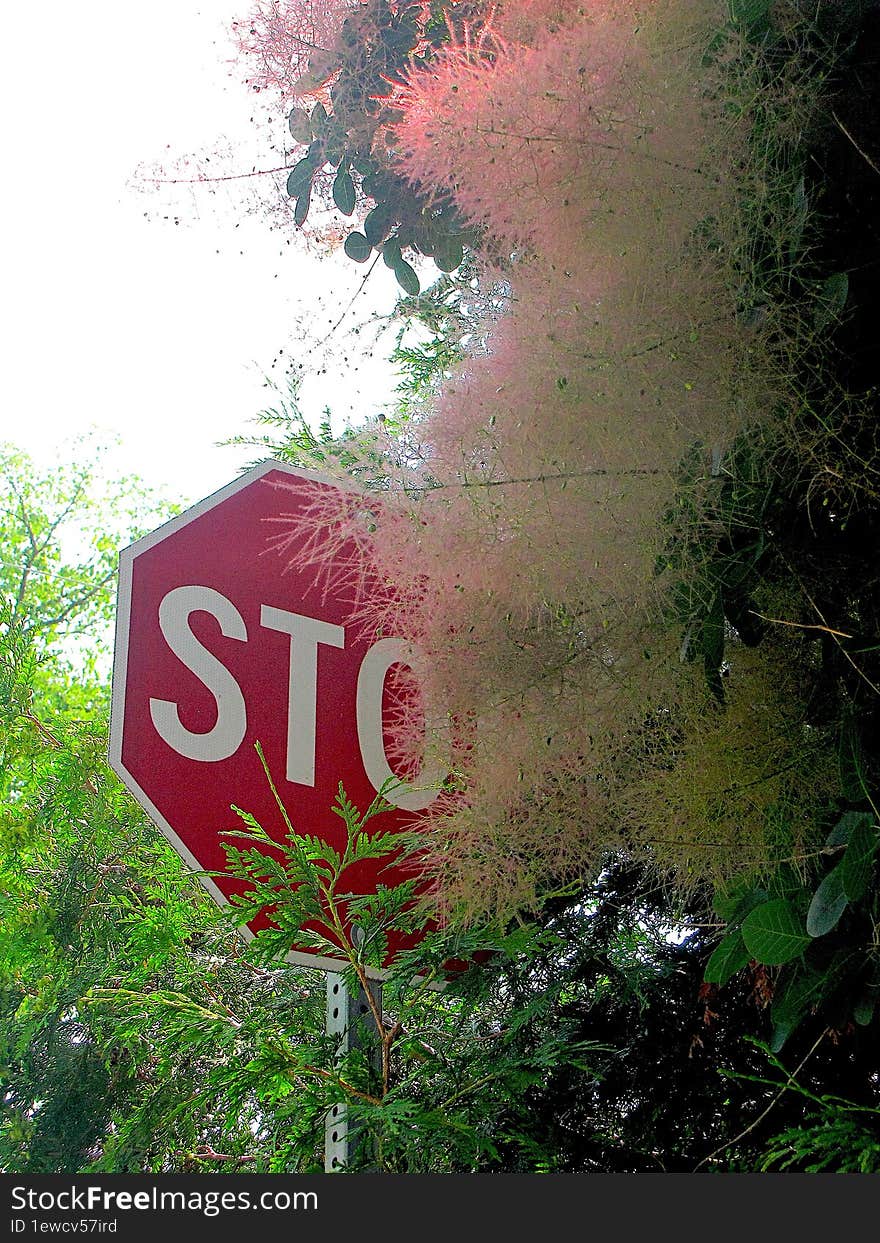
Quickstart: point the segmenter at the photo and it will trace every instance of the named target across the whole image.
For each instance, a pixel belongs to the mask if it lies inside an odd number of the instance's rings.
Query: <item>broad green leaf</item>
[[[420,293],[420,282],[417,274],[410,264],[402,259],[393,268],[397,281],[407,294],[414,297]]]
[[[860,821],[853,830],[849,843],[839,866],[843,891],[849,900],[855,902],[864,897],[870,878],[873,861],[878,845],[878,830],[871,816],[863,815]]]
[[[846,305],[849,293],[849,281],[846,272],[838,272],[831,275],[821,284],[814,313],[814,326],[817,331],[822,331],[840,317]]]
[[[862,775],[864,770],[859,733],[853,712],[847,712],[844,717],[841,727],[838,753],[841,790],[843,797],[852,802],[859,802],[865,797],[866,791],[863,784]]]
[[[826,848],[846,846],[849,842],[856,828],[864,821],[872,823],[873,819],[869,812],[850,810],[843,813],[824,843]]]
[[[773,6],[773,0],[729,0],[728,7],[731,22],[736,25],[751,29],[764,26],[768,21],[770,12]]]
[[[297,227],[301,227],[305,221],[307,217],[310,205],[311,193],[311,187],[307,186],[297,197],[294,215],[294,222]]]
[[[350,173],[346,170],[340,170],[334,179],[332,192],[335,205],[344,215],[349,215],[354,211],[356,200],[355,186]]]
[[[754,908],[743,922],[742,933],[744,941],[752,957],[766,965],[779,965],[790,961],[802,953],[811,940],[791,903],[785,899],[777,899]]]
[[[346,238],[344,245],[344,252],[350,258],[359,263],[365,262],[370,256],[372,248],[366,237],[362,233],[355,231]]]
[[[463,259],[463,245],[457,237],[446,235],[435,239],[433,249],[433,261],[441,271],[451,272],[459,267]]]
[[[770,1015],[773,1027],[770,1045],[773,1052],[779,1052],[807,1011],[808,1007],[820,988],[821,974],[804,962],[791,965],[781,978],[771,1006]]]
[[[304,157],[292,169],[287,180],[287,192],[290,197],[297,198],[306,191],[310,189],[315,171],[314,162],[308,157]]]
[[[822,881],[816,890],[807,913],[806,928],[809,935],[814,938],[824,935],[835,927],[848,903],[848,899],[843,887],[842,878],[842,866],[838,864]]]
[[[295,142],[305,145],[310,143],[312,136],[309,115],[299,107],[295,106],[291,110],[287,120],[290,133]]]
[[[328,114],[323,104],[319,103],[315,105],[309,117],[311,134],[316,138],[321,136],[328,118]]]
[[[876,1008],[877,996],[871,993],[866,990],[859,999],[853,1009],[853,1018],[856,1024],[860,1026],[868,1026],[871,1022]]]
[[[727,934],[715,949],[707,964],[704,975],[705,982],[723,985],[738,971],[750,961],[751,956],[743,940],[742,933],[738,929]]]
[[[769,896],[767,890],[762,887],[754,886],[744,882],[725,892],[716,893],[713,899],[713,909],[718,916],[729,924],[740,923],[749,912],[757,906],[767,901]]]
[[[850,951],[843,950],[835,953],[827,967],[821,972],[807,962],[793,963],[784,973],[771,1007],[771,1017],[775,1027],[771,1047],[777,1053],[791,1033],[810,1009],[821,1004],[833,991],[850,958]]]
[[[403,261],[399,242],[395,238],[391,238],[382,246],[382,254],[385,264],[390,268],[394,269],[399,263]]]
[[[393,224],[393,213],[390,207],[385,203],[379,203],[366,217],[364,221],[364,233],[371,247],[379,245],[387,236]]]

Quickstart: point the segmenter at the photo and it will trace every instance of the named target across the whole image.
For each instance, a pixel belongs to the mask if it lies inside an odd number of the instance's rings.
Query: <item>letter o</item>
[[[395,636],[376,641],[363,658],[358,677],[356,703],[357,730],[361,754],[367,776],[377,792],[389,781],[399,782],[384,793],[384,797],[395,807],[409,811],[423,810],[435,800],[450,768],[438,754],[427,756],[417,783],[410,783],[398,778],[389,765],[384,745],[382,710],[382,701],[386,676],[392,665],[398,663],[406,665],[418,676],[425,666],[425,654],[416,645]],[[426,710],[426,731],[431,717]]]

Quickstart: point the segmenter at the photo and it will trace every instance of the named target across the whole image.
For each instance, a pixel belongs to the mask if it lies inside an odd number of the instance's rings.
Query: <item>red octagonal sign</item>
[[[220,905],[245,886],[225,874],[224,831],[242,828],[232,805],[250,812],[277,841],[286,831],[254,746],[259,742],[294,827],[340,847],[346,829],[332,809],[340,781],[354,804],[363,811],[392,773],[386,753],[388,738],[387,678],[394,665],[414,663],[410,648],[394,637],[377,638],[354,618],[354,601],[345,588],[317,584],[313,571],[297,569],[292,549],[279,550],[277,537],[286,517],[305,514],[323,488],[340,489],[337,482],[272,461],[264,462],[121,552],[110,736],[110,765]],[[401,785],[388,795],[396,810],[385,815],[383,828],[403,827],[437,796],[424,773],[416,786]],[[293,947],[291,961],[338,970],[339,959]],[[377,864],[364,865],[347,888],[369,893],[375,885]],[[389,957],[418,938],[398,938],[391,941]],[[244,930],[252,936],[264,918]]]

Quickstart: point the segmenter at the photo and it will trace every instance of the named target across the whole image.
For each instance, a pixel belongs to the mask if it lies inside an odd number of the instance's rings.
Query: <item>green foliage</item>
[[[756,1075],[747,1077],[774,1090],[773,1105],[789,1094],[802,1102],[803,1115],[795,1126],[788,1126],[770,1138],[757,1159],[757,1168],[763,1171],[814,1173],[876,1173],[880,1168],[880,1109],[843,1098],[839,1094],[817,1091],[799,1079],[806,1059],[792,1072],[788,1072],[774,1052],[760,1041],[753,1041],[779,1076],[776,1080]],[[810,1052],[815,1052],[822,1036]]]
[[[137,1071],[116,1040],[103,1049],[83,1006],[83,995],[96,984],[139,984],[193,973],[186,949],[189,936],[205,936],[213,921],[206,903],[194,900],[176,857],[159,840],[105,767],[103,723],[96,717],[87,724],[56,716],[50,730],[33,712],[34,639],[17,623],[0,633],[2,664],[2,777],[0,781],[0,920],[4,930],[0,946],[0,1169],[40,1172],[81,1169],[101,1146],[116,1109],[139,1094]]]
[[[40,476],[29,458],[9,445],[0,445],[0,595],[7,607],[5,624],[33,639],[36,657],[51,643],[63,643],[71,675],[64,686],[65,706],[58,701],[61,683],[48,678],[41,687],[42,696],[55,697],[54,708],[66,707],[79,716],[93,710],[104,694],[115,600],[116,561],[119,548],[167,515],[167,506],[162,508],[140,483],[132,479],[117,479],[111,484],[100,477],[100,451],[81,441],[72,447],[84,460],[90,452],[96,456],[95,466],[74,460]],[[35,669],[34,681],[40,683],[43,675]],[[155,517],[144,521],[150,509]]]
[[[716,908],[728,921],[728,930],[708,961],[704,980],[722,986],[751,961],[767,966],[785,966],[776,983],[771,1012],[774,1026],[771,1048],[778,1053],[801,1023],[817,1013],[833,1026],[853,1021],[864,1027],[873,1023],[878,965],[872,931],[878,915],[877,885],[872,886],[872,866],[880,838],[880,819],[872,812],[845,810],[829,834],[814,873],[814,888],[798,887],[787,897],[770,898],[765,890],[753,889],[716,903]],[[824,872],[820,865],[833,860]]]
[[[803,930],[802,923],[793,904],[785,899],[776,899],[754,908],[744,921],[741,930],[743,939],[751,956],[768,965],[776,965],[787,962],[801,953],[809,942],[808,934]]]
[[[421,289],[418,274],[401,252],[432,258],[440,271],[451,272],[462,264],[466,246],[474,240],[474,231],[461,224],[450,196],[425,195],[393,169],[393,152],[384,152],[380,135],[394,121],[393,87],[415,63],[426,61],[468,18],[457,13],[454,5],[439,4],[429,13],[421,6],[376,0],[353,11],[343,20],[330,48],[325,49],[318,77],[332,78],[327,107],[318,102],[306,113],[303,100],[296,103],[288,116],[288,129],[295,142],[307,147],[306,155],[294,165],[287,179],[287,193],[295,202],[295,225],[305,224],[316,192],[329,179],[331,201],[344,216],[364,215],[362,229],[353,230],[345,237],[344,253],[355,262],[365,263],[374,251],[380,252],[406,295],[417,296]],[[304,84],[312,91],[314,84],[308,75]]]

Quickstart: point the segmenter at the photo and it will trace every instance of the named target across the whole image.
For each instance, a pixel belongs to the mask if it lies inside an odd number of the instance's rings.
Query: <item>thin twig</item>
[[[142,181],[152,184],[208,184],[268,175],[290,171],[293,165],[286,165],[275,168],[255,170],[245,173],[211,176],[206,175],[192,178],[171,178],[141,177]]]
[[[853,136],[840,120],[836,113],[832,109],[832,115],[836,124],[851,143],[856,150],[876,173],[880,176],[880,169],[871,158],[859,145]]]
[[[364,286],[375,268],[378,261],[381,256],[381,251],[378,252],[351,299],[337,320],[331,327],[327,333],[317,344],[316,348],[325,344],[343,321],[362,291]]]
[[[826,625],[806,624],[798,623],[783,619],[779,619],[767,616],[751,609],[747,611],[753,615],[771,623],[806,630],[815,630],[845,639],[853,639],[853,635],[831,628]]]
[[[694,1168],[694,1173],[703,1165],[731,1146],[739,1142],[758,1126],[763,1119],[768,1115],[785,1093],[790,1089],[798,1074],[828,1033],[828,1029],[824,1029],[808,1052],[796,1068],[788,1077],[780,1090],[758,1117],[753,1120],[751,1124],[735,1137],[719,1147],[702,1159]]]

